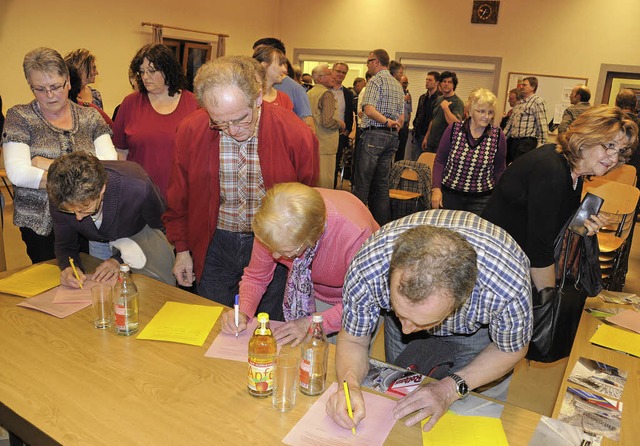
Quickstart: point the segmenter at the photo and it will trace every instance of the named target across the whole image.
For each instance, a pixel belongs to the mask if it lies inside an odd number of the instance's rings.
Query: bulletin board
[[[510,109],[508,102],[509,91],[519,85],[525,77],[535,76],[538,80],[538,87],[536,94],[545,100],[548,122],[554,121],[555,124],[559,124],[565,108],[570,105],[569,96],[573,88],[577,85],[587,85],[589,79],[585,77],[560,76],[509,72],[507,88],[505,96],[505,111]]]

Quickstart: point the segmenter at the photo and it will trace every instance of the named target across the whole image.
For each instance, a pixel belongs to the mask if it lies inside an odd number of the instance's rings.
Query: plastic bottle
[[[299,383],[300,391],[304,394],[312,396],[320,394],[324,392],[327,372],[329,345],[322,325],[324,317],[320,314],[314,314],[312,318],[312,322],[304,341],[301,346],[301,357]]]
[[[138,332],[138,310],[138,290],[131,277],[129,265],[121,264],[119,273],[118,280],[114,288],[114,309],[115,329],[117,334],[127,336]]]
[[[266,313],[259,313],[257,317],[259,324],[255,330],[249,342],[248,353],[248,390],[251,395],[257,397],[267,397],[271,395],[273,391],[273,371],[277,350],[277,344],[269,327],[269,315]]]

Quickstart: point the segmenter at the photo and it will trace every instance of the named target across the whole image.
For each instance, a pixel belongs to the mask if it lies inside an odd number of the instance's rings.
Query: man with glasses
[[[345,130],[345,121],[339,117],[339,103],[334,95],[333,90],[336,81],[332,72],[327,64],[322,64],[315,67],[312,71],[314,83],[313,88],[307,92],[310,101],[316,132],[319,142],[320,164],[320,174],[318,186],[330,189],[334,188],[334,177],[336,170],[336,155],[339,143],[339,134]],[[343,115],[344,113],[344,99],[343,101]]]
[[[223,57],[207,63],[200,68],[194,82],[196,96],[204,108],[193,113],[183,120],[177,131],[172,175],[168,191],[168,208],[163,217],[169,239],[175,246],[177,254],[173,271],[180,285],[190,286],[196,281],[197,294],[232,307],[244,267],[249,263],[253,241],[252,220],[267,189],[280,182],[298,182],[314,186],[318,177],[318,141],[311,129],[290,111],[263,101],[259,62],[247,57]],[[276,275],[261,303],[260,311],[268,312],[272,319],[283,320],[282,305],[286,268],[276,269]]]
[[[376,49],[370,53],[367,62],[368,72],[373,75],[367,85],[362,102],[364,114],[361,125],[362,133],[356,152],[352,191],[362,202],[368,205],[375,219],[381,226],[388,222],[390,217],[389,178],[392,160],[398,147],[398,136],[397,132],[403,125],[404,94],[401,85],[389,72],[389,54],[383,49]]]
[[[78,289],[87,278],[79,254],[78,240],[80,235],[91,241],[110,242],[113,254],[97,267],[92,279],[99,282],[105,282],[116,278],[121,263],[128,263],[134,271],[175,286],[171,270],[174,259],[173,249],[164,235],[161,216],[166,206],[157,187],[143,169],[136,163],[127,161],[106,161],[102,163],[94,156],[84,151],[77,151],[57,158],[49,167],[47,189],[55,237],[55,254],[61,270],[61,284]],[[78,267],[79,281],[70,265],[71,258]]]

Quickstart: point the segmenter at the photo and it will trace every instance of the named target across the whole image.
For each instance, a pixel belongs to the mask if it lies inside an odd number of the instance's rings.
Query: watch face
[[[488,24],[495,24],[497,23],[499,7],[499,0],[474,0],[472,12],[471,23]]]
[[[458,384],[458,392],[461,396],[465,396],[469,393],[469,389],[467,383],[464,381],[462,381],[462,382]]]

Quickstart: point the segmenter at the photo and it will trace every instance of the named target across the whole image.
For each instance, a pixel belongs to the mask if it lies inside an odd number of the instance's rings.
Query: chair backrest
[[[635,186],[637,181],[636,169],[634,166],[627,164],[622,164],[616,167],[600,178],[612,181],[614,181],[633,186]]]
[[[419,179],[418,173],[414,170],[408,167],[403,169],[400,177],[409,181],[413,181],[417,182]]]
[[[604,212],[614,214],[625,214],[634,213],[640,196],[640,192],[636,187],[616,181],[607,180],[602,177],[593,177],[592,179],[584,182],[583,193],[589,192],[604,199],[602,210]]]
[[[433,172],[433,166],[434,168],[436,154],[431,152],[423,152],[419,157],[417,161],[418,163],[427,164],[432,172]]]

